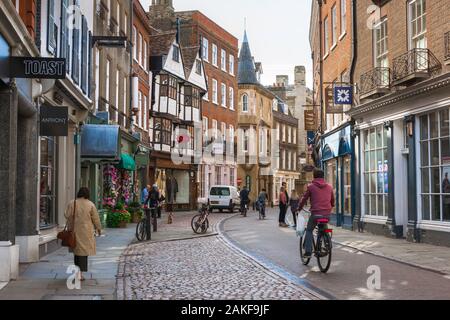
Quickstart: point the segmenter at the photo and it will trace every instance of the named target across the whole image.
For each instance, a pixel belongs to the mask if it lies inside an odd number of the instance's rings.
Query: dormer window
[[[196,73],[200,75],[202,75],[202,67],[201,62],[200,60],[196,60]]]
[[[179,47],[175,45],[173,45],[173,50],[172,59],[177,62],[180,62],[180,54]]]

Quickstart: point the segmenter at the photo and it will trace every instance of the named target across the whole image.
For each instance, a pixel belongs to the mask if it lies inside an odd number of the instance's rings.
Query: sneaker
[[[303,256],[305,258],[311,258],[312,256],[312,254],[310,253],[304,253]]]

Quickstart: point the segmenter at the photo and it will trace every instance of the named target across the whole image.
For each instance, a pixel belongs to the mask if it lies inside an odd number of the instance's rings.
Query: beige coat
[[[71,201],[68,205],[65,212],[65,216],[68,222],[68,227],[75,232],[76,242],[76,248],[72,252],[78,256],[91,256],[96,254],[96,241],[94,233],[95,230],[101,230],[101,224],[97,210],[94,204],[90,201],[86,199],[77,199],[76,202],[75,229],[72,228],[72,223],[74,207],[74,201]]]

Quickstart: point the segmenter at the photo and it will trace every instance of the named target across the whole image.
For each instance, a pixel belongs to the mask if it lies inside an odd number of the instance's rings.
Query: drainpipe
[[[316,0],[318,1],[319,9],[319,40],[320,44],[319,47],[320,69],[320,101],[320,133],[323,134],[324,132],[324,121],[323,102],[324,104],[323,97],[323,51],[322,44],[323,46],[322,27],[323,23],[322,22],[322,9],[323,1],[321,0]]]

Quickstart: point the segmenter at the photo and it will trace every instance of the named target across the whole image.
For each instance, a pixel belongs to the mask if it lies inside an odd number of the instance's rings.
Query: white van
[[[210,206],[211,213],[214,209],[218,209],[221,213],[223,210],[227,210],[232,213],[236,210],[240,208],[240,199],[238,191],[236,187],[230,186],[221,185],[211,186],[208,196],[208,203]]]

